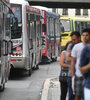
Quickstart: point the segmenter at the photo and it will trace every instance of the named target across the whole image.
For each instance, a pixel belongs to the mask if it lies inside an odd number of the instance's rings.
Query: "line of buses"
[[[21,2],[18,0],[0,0],[0,91],[3,91],[5,87],[5,82],[7,82],[9,74],[12,68],[13,69],[20,69],[22,72],[22,70],[27,71],[28,75],[31,75],[33,67],[35,69],[39,69],[39,64],[41,61],[46,62],[56,61],[57,58],[60,53],[60,31],[60,15],[55,13],[53,13],[43,10],[30,6],[28,2],[24,0]]]
[[[55,13],[49,12],[45,10],[43,10],[30,6],[28,2],[24,0],[21,2],[18,0],[0,0],[0,91],[4,90],[5,86],[5,82],[7,82],[9,74],[12,68],[13,69],[20,69],[22,72],[22,70],[27,71],[28,75],[31,75],[32,73],[32,69],[39,69],[39,63],[42,62],[47,62],[56,61],[58,56],[60,56],[61,48],[63,48],[68,41],[70,41],[70,33],[75,30],[77,30],[81,32],[83,28],[88,27],[90,26],[90,20],[88,19],[80,19],[68,18],[60,17],[60,15]]]

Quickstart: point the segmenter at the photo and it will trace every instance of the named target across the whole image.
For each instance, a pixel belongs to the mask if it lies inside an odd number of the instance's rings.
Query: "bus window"
[[[87,28],[90,28],[90,22],[87,22]]]
[[[53,36],[54,36],[54,27],[53,18],[50,18],[50,35]]]
[[[30,21],[34,21],[35,19],[35,15],[34,14],[30,14]]]
[[[21,23],[22,21],[22,12],[21,8],[22,10],[21,5],[11,4],[11,8],[13,13],[15,13],[13,14],[15,15],[11,14],[11,20],[13,16],[14,17],[17,17],[18,19],[18,23]],[[11,22],[12,24],[12,19]]]
[[[37,21],[36,24],[36,31],[38,35],[39,38],[40,34],[40,21]]]
[[[29,25],[30,21],[30,17],[28,13],[27,14],[27,25],[28,37],[30,37],[30,23]]]
[[[64,32],[70,32],[71,30],[70,25],[71,27],[70,22],[69,20],[61,20],[62,25],[64,28]]]
[[[6,17],[5,24],[5,32],[6,30],[5,34],[6,32],[6,36],[7,40],[6,38],[7,41],[10,37],[10,18],[8,17],[10,17],[9,13]]]
[[[56,19],[55,21],[55,35],[58,36],[58,25],[56,24],[58,24]]]
[[[32,39],[33,37],[33,26],[31,21],[30,24],[30,35],[29,39]]]
[[[11,4],[11,8],[13,13],[15,14],[13,15],[12,13],[10,16],[10,22],[12,25],[12,18],[15,17],[18,19],[18,24],[19,22],[18,29],[16,31],[12,29],[14,28],[11,26],[11,38],[14,39],[21,38],[22,34],[22,9],[21,11],[22,7],[21,5]]]
[[[87,22],[85,22],[85,28],[87,28]]]
[[[40,21],[36,21],[36,31],[37,37],[36,35],[37,39],[37,45],[39,48],[39,44],[40,34]]]
[[[32,32],[33,38],[32,38],[35,42],[36,37],[36,33],[35,35],[36,29],[35,22],[34,21],[32,22],[33,34]]]
[[[47,36],[49,36],[50,30],[49,18],[47,16]]]
[[[75,31],[80,31],[80,22],[76,21],[75,24]]]
[[[81,29],[85,28],[84,27],[84,22],[81,22]]]

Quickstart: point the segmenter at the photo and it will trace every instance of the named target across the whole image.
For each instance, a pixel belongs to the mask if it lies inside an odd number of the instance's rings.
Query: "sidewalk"
[[[42,93],[41,100],[60,100],[60,84],[58,78],[49,78],[51,79],[46,79],[44,83],[44,85]],[[66,100],[68,100],[67,98]]]

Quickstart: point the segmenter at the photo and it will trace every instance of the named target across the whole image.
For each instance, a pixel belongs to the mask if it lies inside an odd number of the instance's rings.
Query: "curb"
[[[41,100],[47,100],[48,95],[48,91],[50,84],[50,82],[51,78],[47,79],[46,79],[44,83],[44,86],[42,92]]]

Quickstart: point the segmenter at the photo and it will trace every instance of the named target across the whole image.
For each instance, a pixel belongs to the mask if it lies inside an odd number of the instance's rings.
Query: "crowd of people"
[[[90,29],[88,28],[87,28],[82,31],[82,35],[83,41],[81,41],[81,36],[79,32],[77,31],[72,32],[70,36],[71,36],[71,41],[66,44],[68,45],[66,45],[64,50],[61,52],[60,63],[60,67],[63,68],[68,68],[68,72],[67,81],[64,81],[60,80],[60,89],[61,91],[60,100],[66,100],[67,93],[68,91],[68,100],[90,100]],[[61,71],[60,72],[61,74]]]

